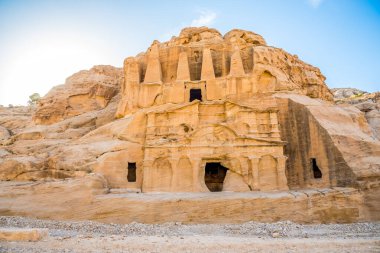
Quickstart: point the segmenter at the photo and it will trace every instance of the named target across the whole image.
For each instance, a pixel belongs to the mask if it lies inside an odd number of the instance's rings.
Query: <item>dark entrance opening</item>
[[[206,163],[205,170],[205,183],[208,188],[211,192],[215,192],[222,191],[223,187],[223,183],[228,169],[223,166],[219,163],[212,162],[210,163]]]
[[[201,89],[190,89],[190,102],[193,102],[191,101],[198,99],[196,100],[202,101],[202,94]]]
[[[313,173],[313,177],[316,179],[322,178],[322,173],[317,164],[317,162],[315,158],[311,158],[311,164]]]
[[[136,163],[128,163],[128,171],[127,178],[128,182],[136,182]]]

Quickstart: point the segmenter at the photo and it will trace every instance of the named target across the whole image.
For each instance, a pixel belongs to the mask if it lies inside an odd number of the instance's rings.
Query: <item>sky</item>
[[[281,48],[290,53],[298,55],[300,59],[319,68],[326,77],[326,82],[329,87],[352,87],[371,92],[380,90],[380,0],[229,0],[197,0],[187,1],[183,0],[137,1],[105,0],[0,0],[0,105],[19,104],[26,104],[30,95],[36,92],[43,96],[55,85],[63,84],[68,76],[83,69],[89,69],[95,65],[110,65],[121,67],[125,58],[146,50],[154,40],[165,41],[178,34],[182,28],[192,26],[206,26],[215,28],[223,34],[234,28],[249,30],[262,35],[269,45]]]

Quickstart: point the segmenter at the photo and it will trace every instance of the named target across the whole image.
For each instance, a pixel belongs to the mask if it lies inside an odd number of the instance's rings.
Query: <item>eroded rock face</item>
[[[10,133],[8,129],[4,127],[0,126],[0,141],[3,141],[9,139],[10,135]]]
[[[5,139],[10,136],[21,131],[28,126],[32,125],[31,118],[32,115],[35,111],[35,106],[30,106],[26,107],[22,106],[16,106],[12,107],[0,107],[0,125],[2,130],[0,130],[0,141]]]
[[[78,115],[87,112],[105,108],[114,96],[118,93],[120,85],[123,79],[122,70],[111,66],[96,66],[89,70],[83,70],[67,78],[65,84],[54,87],[47,95],[40,100],[36,111],[33,118],[36,124],[50,124],[58,122],[64,119]]]
[[[67,79],[66,84],[53,88],[40,102],[32,118],[33,109],[23,113],[13,114],[0,112],[0,180],[17,181],[48,181],[35,189],[60,197],[60,191],[71,193],[82,183],[96,184],[96,189],[87,186],[74,202],[78,204],[78,212],[92,206],[97,194],[107,194],[109,188],[137,192],[190,192],[199,194],[211,191],[238,192],[303,190],[304,204],[296,193],[286,193],[286,205],[294,205],[296,211],[306,203],[313,220],[344,222],[379,218],[380,202],[377,194],[380,190],[380,155],[378,101],[376,96],[352,105],[342,104],[336,105],[319,69],[308,64],[281,49],[268,46],[261,36],[252,32],[235,29],[222,36],[215,28],[184,28],[179,35],[166,42],[154,41],[146,52],[125,59],[123,69],[106,66],[97,66],[88,71],[81,71]],[[275,220],[279,217],[289,218],[290,214],[278,215],[286,209],[279,205],[274,215],[264,216],[266,221]],[[8,213],[26,212],[21,202],[13,207],[6,200]],[[159,218],[154,214],[148,218],[137,218],[141,221],[154,222],[168,221],[166,214]],[[35,211],[48,217],[71,217],[64,208],[58,216],[48,212],[40,212],[36,206]],[[328,200],[327,205],[321,209],[309,203],[315,196],[317,205]],[[273,208],[274,202],[263,197],[263,208]],[[130,215],[135,218],[140,207],[137,203]],[[345,194],[347,188],[357,188],[354,194]],[[333,187],[341,187],[331,195],[326,194]],[[340,96],[347,96],[352,93],[333,91]],[[230,204],[222,201],[216,204],[217,208]],[[231,212],[222,217],[239,217]],[[98,219],[95,213],[85,217]],[[303,217],[294,221],[307,221],[307,217]],[[253,205],[262,201],[252,200]],[[133,221],[127,218],[122,221]]]
[[[2,141],[0,148],[0,176],[1,180],[39,180],[49,178],[57,178],[59,179],[71,177],[83,176],[92,171],[92,167],[88,165],[94,162],[98,156],[107,151],[113,152],[113,145],[109,144],[113,137],[108,137],[104,140],[106,144],[101,145],[101,140],[95,145],[87,145],[78,146],[77,142],[84,136],[94,130],[114,120],[118,99],[115,97],[106,108],[96,111],[87,112],[77,116],[72,117],[50,125],[32,125],[16,132],[12,132],[12,135]],[[28,122],[31,122],[31,115],[29,115]]]
[[[370,93],[356,89],[348,88],[337,88],[332,90],[334,95],[334,99],[336,103],[343,107],[348,104],[353,105],[357,108],[364,113],[366,119],[372,129],[373,136],[379,140],[380,140],[380,92]]]
[[[40,102],[37,107],[24,107],[0,108],[0,165],[0,180],[22,180],[61,179],[71,177],[83,176],[92,171],[92,168],[88,168],[87,163],[93,163],[96,158],[102,151],[94,152],[84,147],[78,149],[77,153],[68,154],[69,147],[76,147],[75,141],[93,130],[114,120],[117,106],[120,99],[118,93],[121,79],[122,70],[109,66],[96,66],[90,70],[81,71],[68,78],[66,84],[52,89]],[[67,157],[61,155],[66,153]]]

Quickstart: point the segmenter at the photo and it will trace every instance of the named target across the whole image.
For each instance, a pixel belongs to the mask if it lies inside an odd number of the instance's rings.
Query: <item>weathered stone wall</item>
[[[288,158],[286,165],[288,184],[291,189],[322,187],[332,187],[336,186],[345,187],[352,187],[356,185],[356,177],[345,161],[341,153],[334,144],[327,131],[321,127],[319,123],[313,116],[305,106],[287,98],[279,98],[278,101],[280,110],[279,115],[281,133],[282,139],[288,143],[285,146],[284,153]],[[322,173],[322,178],[314,178],[311,159],[315,157],[317,165]]]
[[[313,178],[310,182],[310,176],[311,168],[309,158],[316,158],[317,164],[321,168],[323,175],[327,173],[329,182],[320,179],[316,180],[327,186],[354,186],[364,190],[377,186],[380,178],[380,143],[373,135],[363,113],[353,107],[339,107],[332,104],[293,94],[277,94],[280,110],[279,117],[281,133],[283,140],[288,142],[285,149],[285,154],[289,157],[287,166],[288,178],[290,187],[307,187],[313,185]]]

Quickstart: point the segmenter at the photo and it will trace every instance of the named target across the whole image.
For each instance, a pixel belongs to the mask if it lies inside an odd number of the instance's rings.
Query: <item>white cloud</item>
[[[202,11],[198,11],[199,15],[199,17],[195,19],[192,20],[190,24],[191,27],[210,26],[212,25],[217,17],[217,15],[215,12],[208,10],[200,10]],[[190,25],[187,22],[185,23],[178,24],[160,36],[159,39],[161,41],[166,41],[170,40],[172,36],[177,36],[183,28],[184,28]]]
[[[208,11],[200,11],[200,16],[196,19],[192,20],[191,25],[193,27],[205,26],[209,26],[209,25],[213,24],[217,16],[215,12],[207,10]]]
[[[308,0],[309,4],[314,8],[318,8],[324,0]]]

